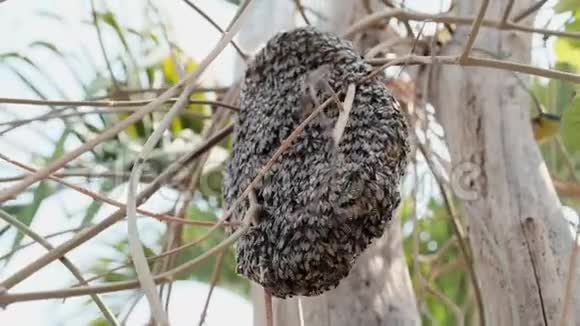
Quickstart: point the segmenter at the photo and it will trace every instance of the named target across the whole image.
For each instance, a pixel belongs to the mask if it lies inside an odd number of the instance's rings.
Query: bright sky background
[[[89,1],[59,0],[34,1],[30,0],[9,0],[0,5],[0,54],[11,51],[27,53],[52,76],[58,76],[59,83],[70,98],[80,100],[82,93],[68,70],[50,55],[42,51],[31,51],[26,47],[32,42],[38,40],[48,40],[71,53],[82,57],[85,50],[99,66],[104,67],[93,26],[78,24],[81,17],[89,20]],[[64,304],[60,301],[31,302],[12,305],[0,313],[0,324],[34,325],[86,325],[88,318],[95,316],[94,304],[85,304],[86,298],[68,300]],[[220,35],[193,11],[178,0],[157,0],[158,7],[162,7],[170,22],[172,39],[191,56],[200,60],[214,45]],[[61,134],[62,124],[58,121],[18,129],[0,138],[0,152],[23,162],[30,162],[32,153],[51,154],[53,141]],[[91,202],[88,198],[71,191],[64,191],[58,196],[54,196],[44,202],[34,221],[32,228],[43,235],[78,225],[78,218],[68,218],[66,212],[73,216],[84,209]],[[217,289],[210,307],[207,325],[251,325],[252,313],[250,302],[224,289]],[[207,285],[201,283],[180,281],[174,288],[172,302],[180,302],[171,306],[172,325],[187,325],[196,324],[207,293]],[[125,223],[120,223],[103,235],[67,256],[82,268],[89,266],[97,255],[110,250],[109,244],[123,237],[126,229]],[[58,261],[13,289],[18,292],[63,287],[71,283],[70,274]],[[234,74],[234,51],[229,47],[206,74],[205,81],[209,84],[229,85]],[[34,94],[16,80],[12,73],[0,64],[0,97],[14,97],[35,98]],[[236,7],[221,0],[193,0],[223,27],[228,24]],[[141,0],[107,1],[115,5],[113,12],[120,14],[120,20],[132,27],[139,27],[142,23],[139,9],[143,5]],[[0,280],[45,252],[37,245],[19,252],[8,265],[0,268]],[[159,223],[152,221],[141,221],[140,228],[144,241],[157,238],[162,230]],[[533,61],[546,67],[552,61],[551,51],[540,47],[541,43],[536,37]],[[141,302],[130,319],[129,325],[143,325],[149,316],[146,305]],[[19,106],[9,109],[22,117],[36,116],[43,111],[37,107]],[[172,204],[165,191],[163,198],[158,196],[149,201],[151,210],[159,210]],[[436,11],[439,6],[437,1],[416,1],[407,2],[422,11]],[[38,15],[38,11],[51,11],[70,18],[67,26],[53,20]],[[0,177],[19,174],[19,171],[0,161]],[[250,27],[255,33],[273,34],[274,30],[263,27],[271,25],[265,22]],[[83,79],[89,80],[93,73],[79,63],[75,67]],[[0,122],[13,118],[5,106],[0,105]],[[542,10],[537,25],[543,25],[551,15],[551,10]],[[62,97],[47,84],[40,87],[55,99]],[[118,189],[115,197],[124,202],[125,196],[123,189]],[[113,209],[102,209],[97,220],[108,215]],[[0,242],[0,256],[11,243]],[[65,236],[52,241],[55,245],[66,240]],[[278,17],[271,15],[265,18],[277,23]],[[558,19],[549,26],[556,27],[563,19]],[[67,143],[67,148],[74,148],[79,144]],[[104,296],[108,304],[112,302],[110,297]],[[121,49],[110,48],[113,52]]]

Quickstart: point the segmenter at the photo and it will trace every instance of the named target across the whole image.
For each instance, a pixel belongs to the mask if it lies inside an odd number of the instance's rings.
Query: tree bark
[[[445,66],[436,68],[430,81],[432,101],[443,126],[453,168],[450,172],[456,195],[463,200],[467,232],[472,249],[475,269],[481,291],[486,325],[559,325],[563,301],[563,286],[573,239],[546,167],[532,135],[529,112],[530,98],[511,73],[497,70]],[[484,29],[480,31],[472,56],[488,56],[482,49],[492,52],[508,60],[526,63],[530,62],[531,44],[530,34]],[[468,37],[470,26],[458,28],[454,42],[444,48],[443,54],[454,55],[460,53]],[[478,11],[481,1],[462,0],[456,2],[457,15],[473,17]],[[510,0],[490,1],[486,19],[500,20]],[[513,13],[531,5],[534,0],[517,0]],[[575,325],[574,316],[570,316],[568,325]],[[570,311],[580,311],[576,302]]]
[[[320,296],[295,298],[287,300],[273,299],[274,311],[274,321],[276,326],[292,326],[301,325],[300,305],[302,309],[304,325],[309,326],[327,325],[338,326],[362,325],[367,326],[411,326],[420,325],[420,318],[416,305],[415,298],[402,247],[402,238],[398,221],[394,221],[386,234],[369,248],[358,260],[348,277],[343,280],[337,288]],[[255,285],[253,289],[255,326],[265,326],[263,290],[261,287]]]

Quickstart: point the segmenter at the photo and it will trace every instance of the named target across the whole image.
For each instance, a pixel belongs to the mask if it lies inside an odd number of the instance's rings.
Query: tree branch
[[[0,103],[7,104],[22,104],[38,106],[58,106],[77,107],[81,106],[104,107],[133,107],[147,105],[155,101],[155,99],[149,100],[132,100],[128,101],[110,100],[75,101],[57,100],[40,100],[16,98],[4,98],[0,97]],[[236,112],[240,112],[238,107],[217,101],[188,99],[187,104],[197,104],[212,105],[225,108]],[[178,98],[170,98],[163,102],[168,103],[173,103],[177,102]]]
[[[513,21],[516,23],[524,19],[538,10],[548,1],[546,0],[541,0],[527,8],[523,10],[514,17]]]
[[[202,10],[192,2],[188,0],[182,0],[184,3],[194,10],[205,19],[216,29],[223,34],[224,34],[224,30],[208,15]],[[231,44],[235,49],[243,60],[243,61],[247,61],[249,56],[245,54],[239,47],[234,40],[229,41]]]
[[[100,223],[79,234],[72,239],[62,244],[14,274],[0,284],[0,288],[9,289],[31,275],[38,270],[96,235],[117,221],[124,217],[125,209],[119,209]],[[119,282],[97,286],[19,294],[0,294],[0,305],[14,302],[85,295],[91,293],[97,293],[112,292],[134,288],[139,286],[139,281],[133,281]],[[247,187],[233,203],[227,212],[223,216],[208,232],[221,225],[232,213],[237,206],[245,199],[272,167],[276,161],[289,147],[311,121],[333,101],[331,96],[317,108],[284,140],[268,162],[261,168],[256,176]],[[241,227],[230,236],[219,244],[193,260],[154,277],[153,282],[158,283],[168,282],[176,275],[189,271],[214,254],[219,252],[236,241],[246,231],[250,224],[247,219],[251,217],[249,213]],[[197,157],[214,145],[208,145],[183,157],[169,167],[148,187],[136,197],[137,204],[143,201],[158,189],[162,181],[167,179],[178,171],[181,166]],[[215,139],[218,135],[211,138]]]
[[[367,59],[366,61],[372,65],[380,65],[394,61],[398,64],[436,64],[457,65],[477,67],[483,67],[518,72],[543,77],[564,80],[576,83],[580,83],[580,75],[571,73],[536,67],[529,65],[507,61],[476,57],[468,57],[466,61],[462,64],[458,63],[458,56],[424,56],[410,55],[404,57],[393,59]]]
[[[473,24],[476,18],[472,17],[463,17],[451,15],[433,14],[425,14],[403,9],[388,9],[367,16],[354,24],[343,34],[343,37],[348,38],[382,20],[392,18],[396,18],[400,20],[427,21],[441,23],[464,25],[468,25]],[[541,34],[547,36],[556,36],[580,39],[580,32],[561,31],[535,28],[508,22],[503,26],[501,21],[483,19],[482,26],[486,27],[490,27],[502,30],[513,30],[531,33]]]
[[[26,225],[0,208],[0,218],[17,229],[22,233],[34,240],[46,249],[51,250],[55,248],[44,238],[35,232]],[[111,311],[102,300],[98,294],[91,294],[91,297],[109,323],[116,326],[120,325]],[[83,284],[88,285],[82,274],[70,260],[63,255],[60,260],[76,279]]]
[[[126,209],[126,205],[124,204],[87,189],[68,182],[54,175],[50,175],[48,179],[55,181],[60,184],[87,196],[93,199],[119,208]],[[216,224],[208,221],[202,221],[190,220],[169,215],[170,214],[157,213],[142,209],[136,210],[141,214],[163,221],[174,222],[198,226],[212,226]],[[37,170],[20,162],[18,162],[0,153],[0,158],[13,165],[25,170],[33,173],[37,171]]]
[[[501,20],[501,24],[504,26],[506,25],[509,19],[509,17],[512,11],[515,0],[509,0]]]
[[[474,44],[478,34],[486,12],[489,4],[489,0],[481,0],[481,5],[480,9],[476,18],[473,22],[468,38],[467,42],[462,53],[458,58],[458,62],[461,64],[467,63],[472,48]]]
[[[37,271],[95,236],[107,228],[125,217],[126,208],[122,207],[99,223],[78,233],[71,239],[63,243],[43,256],[32,262],[9,277],[0,283],[0,288],[9,289],[30,276]],[[191,152],[181,157],[173,163],[154,180],[139,195],[137,199],[139,203],[144,202],[158,190],[164,182],[168,180],[180,171],[182,167],[188,164],[213,147],[233,131],[233,125],[229,125],[216,133],[212,138],[200,145]]]

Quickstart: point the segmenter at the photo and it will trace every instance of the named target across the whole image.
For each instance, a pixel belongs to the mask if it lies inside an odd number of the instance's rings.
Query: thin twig
[[[0,126],[4,126],[9,125],[11,128],[1,131],[0,135],[4,134],[8,131],[16,129],[13,127],[20,127],[29,123],[46,121],[54,119],[60,119],[72,117],[81,117],[89,115],[102,115],[120,113],[129,113],[134,112],[138,109],[132,108],[111,108],[107,109],[86,111],[80,111],[56,114],[53,111],[49,114],[45,114],[32,118],[15,120],[4,122],[0,122]],[[186,110],[180,114],[182,115],[198,119],[211,119],[210,115],[200,113]],[[157,110],[153,112],[167,112],[167,110]]]
[[[199,244],[205,241],[218,229],[226,223],[226,218],[229,216],[224,215],[208,230],[207,230],[205,234],[191,242],[172,248],[157,255],[147,257],[148,262],[154,262],[159,259],[170,256],[174,255]],[[133,262],[127,262],[104,272],[87,279],[88,282],[104,277],[109,274],[116,271],[130,266]],[[84,284],[77,283],[79,284],[73,285],[73,287],[78,287]]]
[[[122,207],[97,224],[78,233],[71,239],[58,246],[53,250],[30,263],[0,283],[0,288],[9,289],[29,277],[37,271],[95,236],[112,225],[125,217],[126,207]],[[174,162],[168,167],[139,194],[137,202],[142,203],[155,193],[164,183],[180,171],[182,167],[188,164],[210,149],[230,134],[233,130],[233,125],[229,125],[216,133],[212,138],[196,147],[193,151],[184,155]]]
[[[575,165],[570,156],[560,137],[561,136],[557,136],[555,140],[556,140],[557,147],[561,154],[564,162],[569,172],[572,181],[578,181],[578,178],[576,174],[576,170]]]
[[[265,306],[266,322],[266,326],[274,326],[273,321],[273,312],[272,295],[271,291],[265,288],[264,289],[264,298]]]
[[[196,82],[214,60],[230,42],[239,30],[245,17],[249,12],[248,8],[253,0],[245,0],[240,6],[234,18],[219,41],[206,57],[202,60],[185,85],[184,89],[178,100],[160,122],[159,125],[149,137],[143,146],[138,159],[133,168],[129,181],[127,199],[127,211],[129,250],[133,260],[137,277],[146,296],[150,309],[152,315],[156,322],[162,325],[168,325],[168,319],[156,291],[155,283],[145,256],[144,250],[141,244],[137,223],[136,211],[137,203],[137,186],[144,167],[144,163],[168,127],[177,115],[186,104],[190,96],[190,92],[196,87]]]
[[[219,280],[220,275],[222,270],[224,258],[226,253],[227,252],[223,251],[218,254],[215,266],[211,278],[209,291],[200,317],[199,326],[201,326],[204,324],[207,312],[213,291]]]
[[[20,232],[28,236],[49,251],[55,248],[43,237],[35,232],[26,225],[8,213],[1,209],[0,210],[0,218],[17,229]],[[91,297],[109,323],[116,326],[120,325],[115,316],[102,300],[98,294],[91,294]],[[70,260],[64,256],[60,258],[60,260],[76,279],[83,284],[88,285],[82,274]]]
[[[16,98],[0,98],[0,103],[7,104],[24,104],[38,106],[58,106],[77,107],[81,106],[104,107],[135,107],[150,104],[156,100],[130,100],[126,101],[122,100],[103,100],[81,101],[50,100],[40,100]],[[225,108],[239,113],[239,108],[219,101],[203,100],[188,99],[188,104],[197,104],[212,105]],[[170,98],[163,102],[168,103],[173,103],[177,102],[178,98]]]
[[[127,205],[82,187],[75,185],[60,178],[54,175],[50,175],[48,179],[55,181],[69,188],[92,198],[93,199],[116,207],[125,209]],[[136,210],[141,214],[161,220],[165,221],[198,226],[214,226],[215,223],[208,221],[199,221],[180,218],[163,213],[157,213],[142,209]],[[1,153],[0,154],[0,159],[27,171],[33,173],[38,170],[25,164],[12,159]]]
[[[221,33],[223,34],[225,33],[223,29],[208,15],[202,10],[192,2],[188,0],[182,0],[184,3],[193,9],[205,19],[215,28]],[[234,40],[229,41],[235,49],[243,60],[246,61],[248,60],[248,55],[245,54],[239,47]]]
[[[311,24],[307,16],[306,15],[304,7],[302,4],[301,0],[294,0],[294,2],[298,11],[300,14],[305,23],[310,26]]]
[[[127,172],[93,172],[86,170],[71,170],[73,169],[53,174],[52,176],[60,178],[82,177],[87,179],[98,178],[128,178],[130,174]],[[29,174],[22,174],[15,176],[0,178],[0,183],[8,182],[12,182],[16,181],[21,180]],[[146,182],[154,179],[154,176],[150,175],[142,177],[142,181]]]
[[[469,35],[462,54],[458,58],[458,63],[463,64],[467,61],[476,39],[479,33],[479,30],[483,22],[483,20],[489,4],[489,0],[481,0],[481,5],[478,13],[476,18],[473,22]]]
[[[448,306],[455,316],[456,322],[458,326],[463,326],[465,322],[465,315],[461,308],[456,304],[448,297],[444,294],[437,288],[426,282],[425,286],[428,291],[442,302],[447,306]]]
[[[141,285],[138,280],[132,280],[130,281],[125,281],[93,286],[84,286],[66,289],[32,292],[15,294],[10,294],[0,293],[0,305],[6,305],[14,302],[29,301],[56,298],[66,298],[86,295],[94,293],[108,293],[137,288]],[[160,274],[154,277],[154,282],[158,284],[169,282],[174,279],[174,277],[188,272],[214,255],[220,252],[231,245],[248,230],[249,224],[244,224],[229,237],[217,245],[213,247],[196,258],[173,269]]]
[[[177,209],[177,216],[186,220],[188,209],[195,193],[203,172],[203,168],[209,156],[207,151],[192,165],[189,174],[190,176],[187,188],[184,192],[184,198],[180,202],[181,207]],[[170,249],[174,247],[178,247],[182,245],[182,235],[183,228],[181,224],[170,225],[167,235],[166,248]],[[215,114],[211,125],[204,133],[204,139],[209,138],[216,130],[220,126],[229,118],[229,112],[224,111],[220,111]],[[171,255],[166,259],[155,265],[157,272],[162,272],[174,267],[178,255]],[[238,87],[232,87],[224,97],[224,101],[228,103],[234,103],[238,94]],[[169,305],[170,295],[167,295],[166,304],[166,311]],[[172,283],[169,283],[169,291],[171,291]],[[161,291],[165,288],[162,286]]]
[[[176,93],[184,84],[188,84],[190,79],[196,79],[196,72],[192,72],[188,77],[172,87],[152,102],[143,107],[138,111],[132,114],[124,120],[117,123],[94,138],[87,141],[75,149],[63,155],[44,168],[40,169],[35,173],[22,180],[9,188],[0,191],[0,203],[7,201],[30,186],[38,181],[48,177],[52,173],[60,169],[71,161],[105,141],[113,137],[131,125],[141,120],[146,115],[156,110],[167,100],[176,94]]]
[[[507,3],[506,8],[503,15],[502,14],[501,24],[505,26],[509,20],[509,17],[512,11],[515,1],[516,0],[509,0],[508,5]]]
[[[426,14],[403,9],[389,9],[366,16],[352,25],[342,36],[348,38],[382,20],[392,18],[396,18],[400,20],[427,21],[441,23],[464,25],[472,25],[475,19],[474,17],[464,17],[451,15],[433,14]],[[580,39],[580,32],[551,30],[531,27],[508,22],[506,25],[502,25],[501,21],[484,19],[481,26],[490,27],[502,30],[513,30],[531,33],[535,33],[547,36],[553,36],[566,37]]]
[[[580,199],[580,183],[574,182],[555,179],[556,178],[552,177],[552,181],[554,185],[555,188],[560,196],[570,197],[574,197],[575,198]]]
[[[142,88],[132,89],[124,89],[116,91],[113,94],[109,94],[101,96],[90,97],[89,100],[100,100],[112,98],[122,98],[125,96],[140,94],[153,93],[157,95],[161,94],[169,89],[166,87],[159,88],[148,88],[140,89]],[[191,93],[206,93],[208,92],[221,93],[226,91],[231,87],[198,87]]]
[[[518,14],[514,16],[513,22],[517,23],[524,19],[538,10],[548,1],[546,0],[541,0],[527,8],[523,10]]]
[[[43,238],[47,239],[47,240],[51,238],[60,236],[71,232],[75,233],[89,226],[87,225],[85,226],[77,227],[59,231],[42,236]],[[32,241],[18,246],[9,252],[8,252],[2,256],[0,256],[0,261],[12,256],[19,251],[33,245],[37,243],[36,241]]]
[[[475,57],[470,57],[463,64],[459,64],[457,56],[423,56],[412,55],[394,59],[371,59],[365,60],[372,65],[382,65],[386,63],[395,62],[393,65],[398,64],[436,64],[457,65],[477,67],[482,67],[523,73],[543,77],[568,81],[575,83],[580,83],[580,75],[572,73],[564,72],[536,67],[530,65],[500,60]]]
[[[444,181],[436,170],[434,165],[425,148],[421,142],[417,140],[416,144],[423,156],[437,184],[446,208],[451,219],[453,228],[459,247],[461,253],[467,265],[468,270],[476,296],[477,305],[480,313],[480,325],[486,325],[484,318],[485,318],[483,302],[483,298],[474,265],[469,245],[465,240],[465,234],[458,217],[450,201],[447,191],[443,185]]]
[[[91,0],[91,12],[93,20],[93,24],[95,27],[97,33],[98,41],[103,58],[105,62],[112,82],[115,90],[120,89],[119,84],[114,75],[111,63],[108,57],[104,43],[101,30],[99,26],[99,20],[95,6],[94,0]]]
[[[98,224],[61,245],[17,272],[1,283],[0,288],[9,289],[31,275],[36,271],[93,237],[117,221],[124,217],[125,209],[120,209]],[[76,288],[16,294],[0,294],[0,305],[14,302],[53,298],[59,298],[85,295],[91,293],[99,293],[112,292],[134,288],[141,284],[136,280],[88,287],[80,287]],[[279,157],[288,149],[310,122],[332,102],[332,98],[328,98],[296,127],[294,131],[287,137],[265,165],[261,168],[256,176],[247,187],[231,205],[229,209],[208,232],[222,224],[233,212],[239,204],[243,201],[270,170]],[[241,226],[227,238],[195,259],[154,277],[154,282],[161,283],[170,281],[177,275],[188,272],[213,255],[221,251],[233,243],[246,232],[250,224],[251,214],[247,214]],[[213,143],[201,148],[190,155],[186,155],[169,167],[151,185],[139,194],[136,201],[141,202],[158,189],[159,183],[176,173],[181,166],[212,147],[216,143]]]
[[[356,84],[350,84],[347,89],[346,95],[344,100],[343,109],[339,114],[337,121],[335,125],[335,129],[333,131],[333,136],[335,144],[338,147],[339,144],[349,119],[350,112],[353,104],[356,91]]]

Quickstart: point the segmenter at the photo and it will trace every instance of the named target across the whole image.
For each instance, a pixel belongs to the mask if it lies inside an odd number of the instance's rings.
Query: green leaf
[[[574,11],[580,9],[580,0],[561,0],[554,6],[554,10],[556,13],[560,13],[568,11]]]
[[[93,200],[86,210],[81,225],[85,225],[91,222],[94,218],[103,204],[102,201]],[[106,180],[100,185],[100,189],[99,193],[107,195],[114,187],[114,183],[110,180]]]
[[[130,279],[131,278],[127,275],[122,273],[113,272],[106,274],[102,279],[105,283],[110,282],[115,282],[126,281]]]
[[[88,326],[108,326],[110,325],[108,321],[106,319],[102,318],[99,318],[95,319],[90,322],[89,322]]]
[[[558,38],[555,43],[554,48],[556,55],[558,61],[567,63],[577,68],[575,69],[580,69],[580,41],[563,38]]]
[[[243,295],[249,295],[249,283],[235,273],[235,260],[232,248],[228,248],[223,263],[223,267],[220,282],[221,285],[229,288]],[[205,241],[183,252],[178,256],[177,263],[180,264],[191,260],[197,257],[221,242],[226,236],[223,229],[220,229],[215,232]],[[193,278],[205,282],[209,282],[215,266],[216,257],[213,256],[204,263],[194,269],[190,275],[185,275],[179,279],[189,279]],[[193,204],[188,213],[188,218],[198,220],[216,221],[216,212],[211,208],[202,208]],[[195,226],[185,226],[183,237],[183,242],[191,242],[199,238],[207,232],[207,228]]]
[[[96,95],[110,87],[111,83],[111,81],[110,80],[105,78],[101,75],[98,75],[88,84],[86,92],[86,97],[92,97]]]
[[[99,19],[114,29],[119,39],[122,43],[125,49],[128,50],[129,46],[124,35],[123,30],[121,26],[118,22],[114,14],[110,11],[106,11],[106,12],[96,14]]]
[[[27,226],[31,225],[32,221],[44,199],[50,196],[53,192],[53,188],[49,186],[46,181],[41,181],[38,185],[33,192],[33,198],[29,205],[24,209],[20,215],[16,216],[18,220]],[[24,233],[18,232],[13,242],[11,250],[13,250],[20,245],[20,243],[24,236]]]
[[[84,91],[87,92],[87,88],[77,70],[72,64],[71,60],[63,53],[53,44],[48,42],[42,41],[35,41],[29,44],[29,48],[40,48],[45,49],[56,56],[56,57],[60,59],[62,63],[66,66],[71,75],[75,80],[78,85],[83,88]]]
[[[30,226],[37,212],[43,201],[54,193],[54,187],[51,187],[47,181],[41,181],[33,192],[33,197],[32,202],[25,207],[17,217],[19,221],[28,226]],[[56,144],[53,152],[48,161],[52,161],[61,156],[64,152],[64,145],[70,132],[67,129],[61,136]],[[20,245],[20,243],[24,235],[20,232],[18,232],[13,242],[11,250],[13,250]]]
[[[175,50],[172,55],[169,55],[161,61],[161,67],[165,80],[169,85],[173,85],[179,82],[180,78],[179,70],[175,67],[174,60],[183,65],[185,74],[188,74],[194,71],[198,65],[193,59],[185,57],[182,52]],[[184,128],[188,128],[197,133],[201,133],[205,122],[202,118],[196,118],[189,116],[185,116],[175,119],[172,123],[171,128],[172,132],[177,133]],[[186,107],[186,110],[202,114],[209,114],[210,112],[208,105],[193,104]],[[205,100],[206,98],[205,93],[194,93],[191,97],[191,99],[198,100]]]
[[[580,158],[580,96],[576,96],[573,101],[571,101],[569,105],[564,112],[562,118],[561,135],[563,143],[570,155],[578,161]]]
[[[127,54],[127,58],[131,63],[131,69],[126,69],[126,74],[129,75],[131,70],[134,72],[137,70],[137,62],[135,58],[132,53],[126,38],[124,28],[120,25],[112,11],[107,11],[103,13],[97,13],[97,18],[101,20],[112,28],[115,32],[115,33],[122,44]],[[121,61],[126,58],[120,57]]]
[[[62,98],[66,98],[65,94],[58,83],[40,67],[27,57],[16,53],[11,52],[9,53],[0,54],[0,61],[4,60],[5,66],[11,70],[34,92],[41,98],[46,99],[46,96],[41,96],[42,92],[35,85],[31,80],[33,78],[29,78],[20,72],[20,70],[15,67],[7,62],[5,60],[10,58],[19,60],[29,66],[34,70],[42,77],[57,91]],[[34,81],[39,82],[38,78],[35,78]]]

